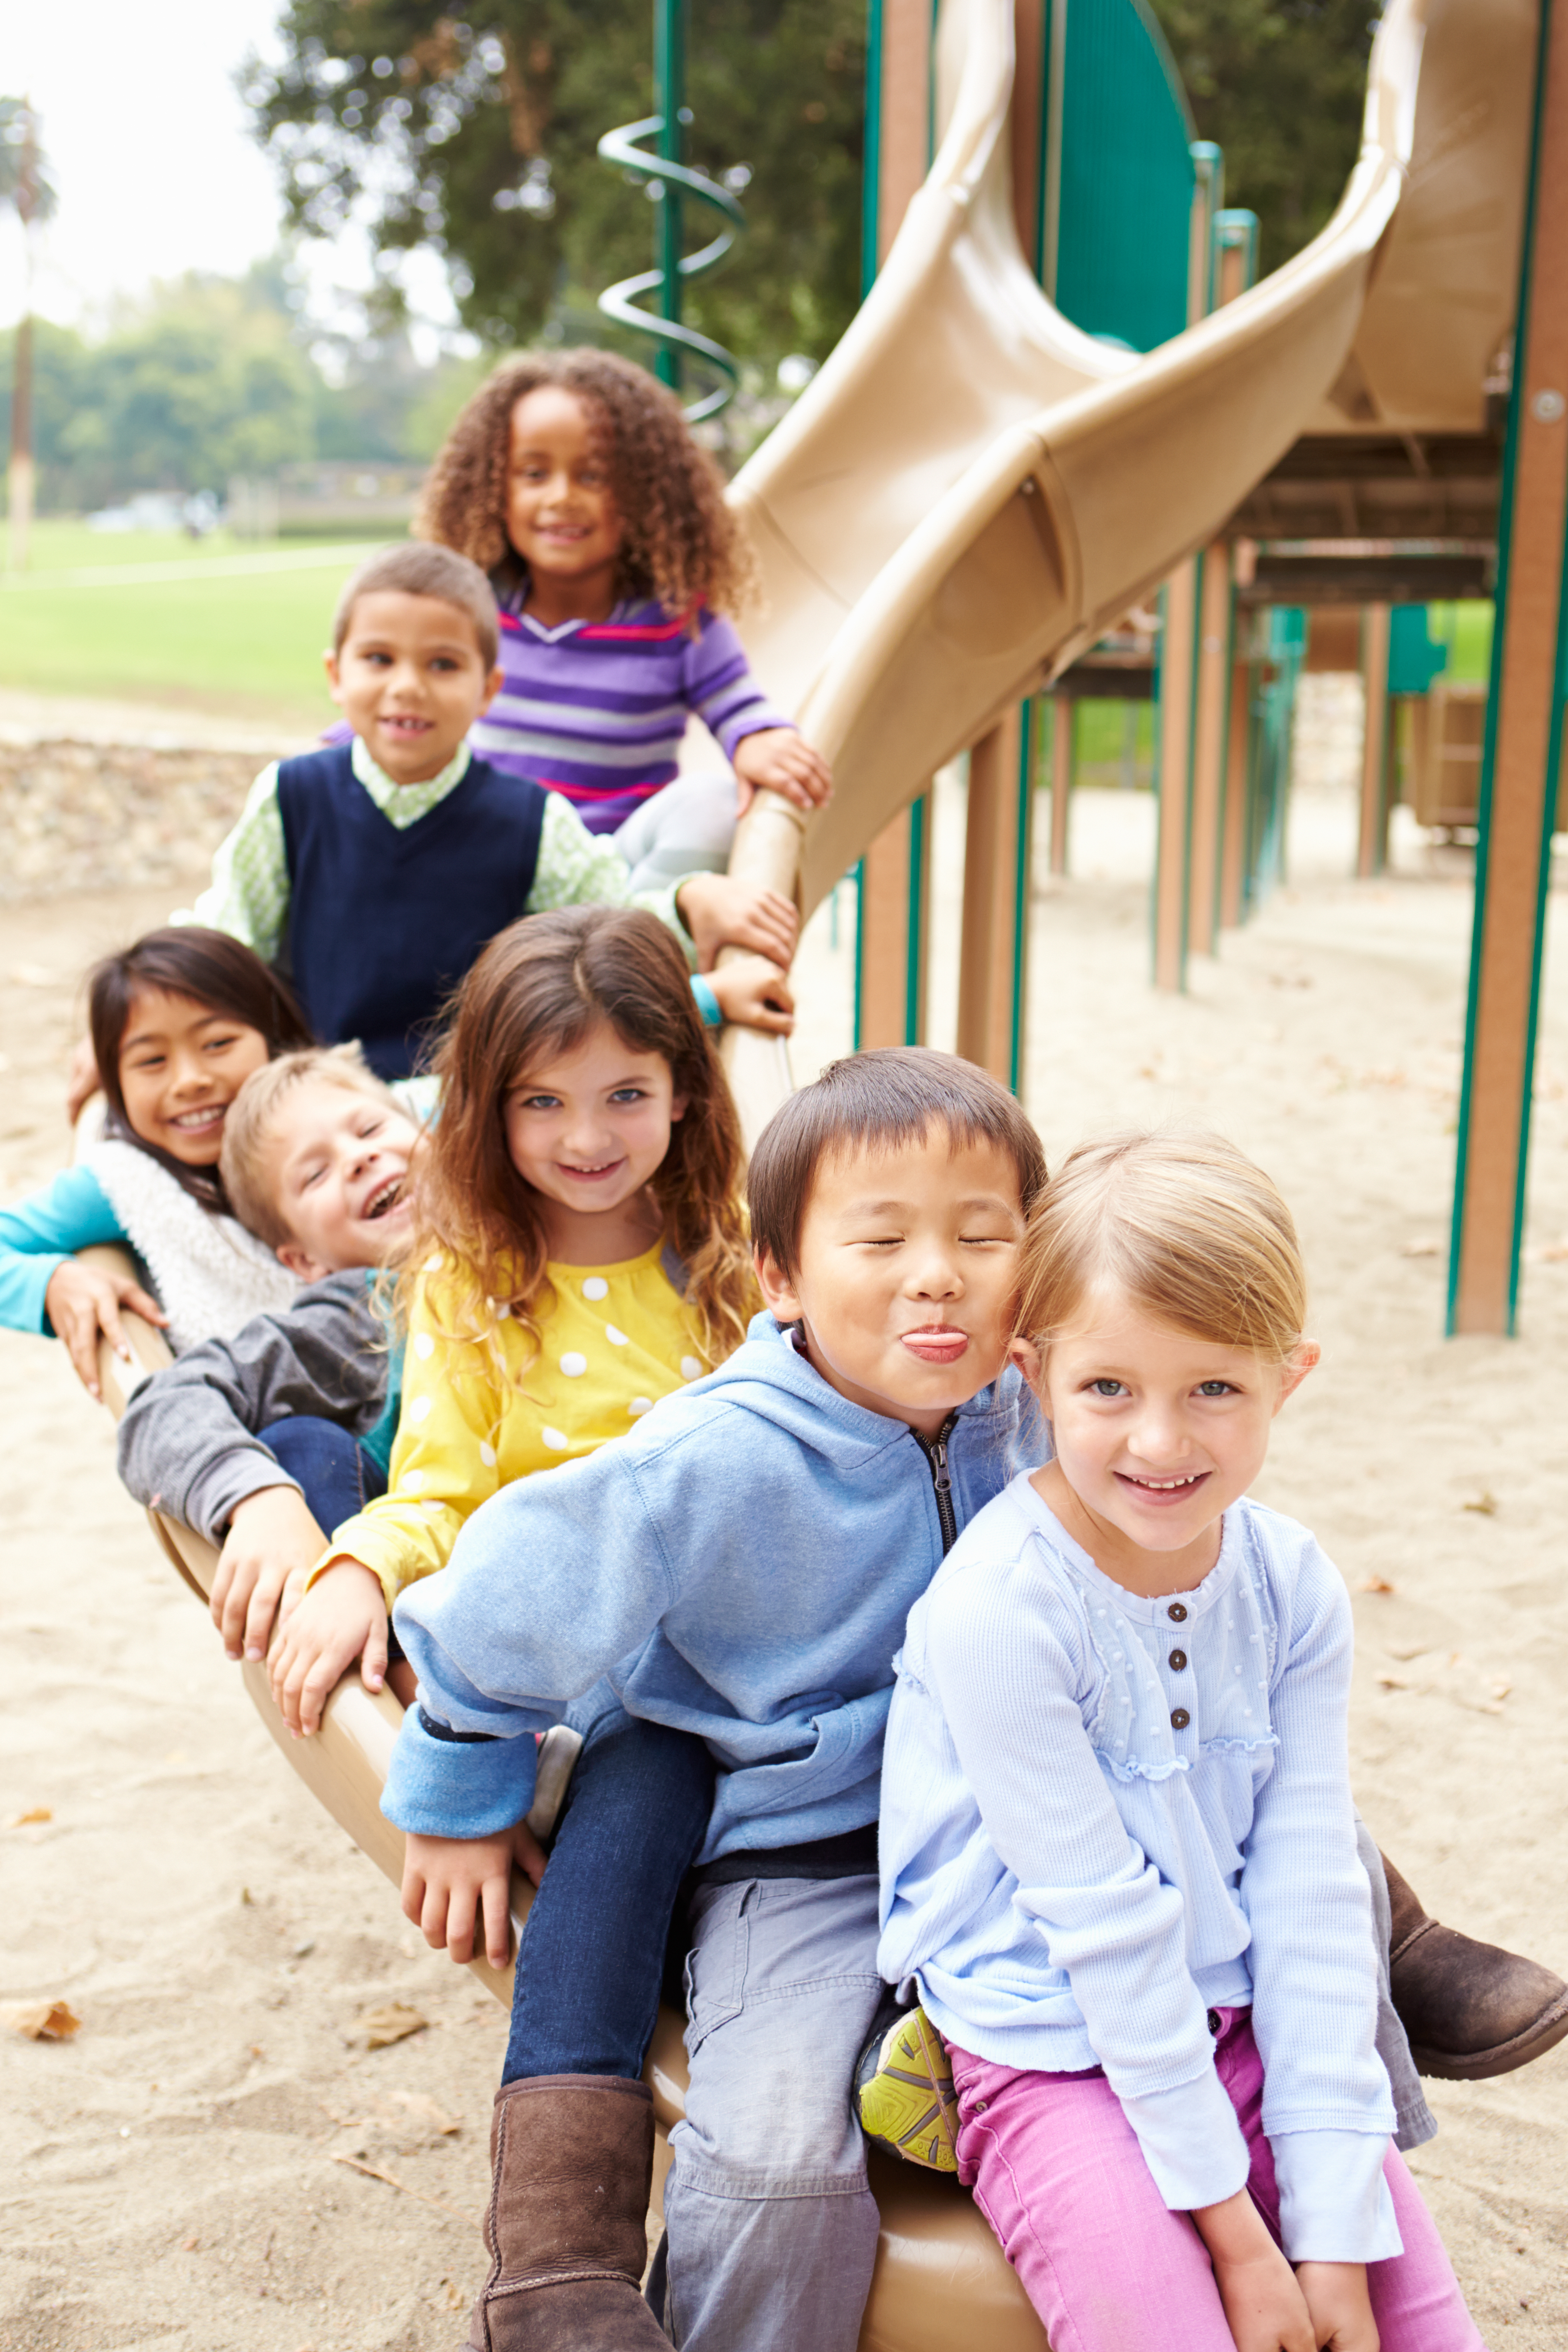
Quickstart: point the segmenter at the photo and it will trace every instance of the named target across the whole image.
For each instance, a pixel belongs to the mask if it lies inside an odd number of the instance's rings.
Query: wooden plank
[[[1077,698],[1058,692],[1051,700],[1049,873],[1065,877],[1068,869],[1068,842],[1071,794],[1076,781]]]
[[[1227,722],[1229,718],[1232,624],[1231,553],[1223,541],[1206,550],[1202,570],[1192,764],[1192,803],[1188,919],[1188,951],[1210,956],[1216,951],[1219,923],[1220,856]]]
[[[1159,835],[1154,888],[1153,979],[1159,989],[1180,992],[1186,985],[1187,912],[1191,817],[1191,763],[1199,560],[1188,559],[1171,575],[1164,587],[1157,720],[1159,796]]]
[[[1225,788],[1222,823],[1218,920],[1223,929],[1237,929],[1242,921],[1246,863],[1252,664],[1245,654],[1234,651],[1230,666]]]
[[[973,749],[970,755],[957,1034],[957,1052],[1011,1086],[1015,1054],[1015,1023],[1021,1034],[1023,1005],[1027,997],[1016,912],[1027,881],[1027,795],[1019,793],[1023,737],[1020,715],[1015,710]]]
[[[1360,879],[1380,876],[1386,868],[1389,814],[1388,784],[1390,715],[1387,686],[1391,626],[1391,606],[1376,603],[1363,609],[1361,651],[1364,716],[1356,874]]]
[[[910,813],[906,809],[869,844],[861,862],[858,937],[858,1047],[866,1049],[905,1045],[908,975]]]

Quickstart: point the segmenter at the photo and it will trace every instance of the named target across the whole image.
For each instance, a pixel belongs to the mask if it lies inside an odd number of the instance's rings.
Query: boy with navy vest
[[[792,1025],[783,971],[794,955],[797,914],[777,893],[719,875],[698,874],[653,892],[633,894],[626,862],[612,844],[589,834],[568,800],[472,755],[466,738],[499,688],[497,607],[487,578],[470,561],[441,546],[412,542],[383,551],[352,576],[339,603],[326,671],[353,738],[271,765],[257,779],[238,823],[216,854],[212,886],[197,902],[195,919],[226,930],[287,971],[322,1042],[358,1040],[376,1074],[389,1080],[412,1073],[445,1001],[489,939],[521,915],[574,903],[638,904],[671,927],[699,971],[727,943],[752,950],[758,958],[694,983],[706,1016],[783,1030]]]

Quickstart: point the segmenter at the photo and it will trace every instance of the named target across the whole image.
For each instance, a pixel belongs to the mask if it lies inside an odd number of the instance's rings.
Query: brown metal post
[[[1222,929],[1237,929],[1242,922],[1247,814],[1247,790],[1252,665],[1244,651],[1233,651],[1229,673],[1229,703],[1221,852],[1218,920]]]
[[[1206,550],[1203,566],[1196,670],[1196,698],[1193,734],[1191,845],[1189,887],[1188,945],[1190,952],[1210,955],[1215,953],[1219,923],[1220,858],[1227,722],[1229,714],[1232,583],[1230,546],[1220,541]]]
[[[1188,877],[1191,833],[1191,769],[1199,560],[1188,558],[1170,577],[1164,588],[1157,716],[1159,824],[1153,911],[1153,977],[1156,987],[1176,992],[1186,984]]]
[[[1020,822],[1020,763],[1024,750],[1021,715],[1015,710],[974,747],[970,753],[956,1051],[1011,1086],[1016,1055],[1015,1022],[1021,1019],[1023,943],[1018,935],[1018,910],[1026,907],[1027,824]]]
[[[1386,867],[1389,817],[1388,794],[1390,711],[1387,682],[1391,630],[1391,607],[1380,603],[1363,608],[1361,649],[1364,702],[1364,724],[1357,863],[1358,878],[1371,878],[1383,873]]]
[[[1051,698],[1049,873],[1055,877],[1065,877],[1068,869],[1068,836],[1071,794],[1076,779],[1077,702],[1075,698],[1060,691]]]

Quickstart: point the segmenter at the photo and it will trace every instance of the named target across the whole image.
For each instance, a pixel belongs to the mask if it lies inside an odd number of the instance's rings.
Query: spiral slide
[[[1247,493],[1301,433],[1476,431],[1486,362],[1510,324],[1533,59],[1534,14],[1527,0],[1393,0],[1373,48],[1362,154],[1335,218],[1310,248],[1249,293],[1142,360],[1094,341],[1065,321],[1040,293],[1016,241],[1007,179],[1013,22],[1009,0],[944,0],[937,43],[941,150],[870,296],[837,351],[732,489],[761,551],[770,613],[749,635],[754,666],[836,765],[838,794],[811,824],[770,793],[742,823],[732,864],[814,905],[941,763],[979,738],[1008,705],[1051,677],[1184,556],[1214,536]],[[980,2215],[950,2182],[872,2157],[883,2231],[862,2352],[948,2352],[953,2342],[983,2342],[994,2352],[1041,2352],[1046,2337]],[[403,1842],[378,1807],[400,1708],[345,1678],[312,1740],[289,1740],[258,1667],[245,1668],[247,1688],[284,1755],[331,1815],[396,1884]],[[725,1040],[744,1121],[753,1135],[790,1083],[777,1045],[742,1030]],[[662,2127],[679,2117],[685,2074],[679,2020],[664,2013],[647,2067]],[[203,1540],[153,1516],[158,1538],[193,1591],[205,1597],[216,1557]],[[160,1334],[132,1323],[140,1369],[100,1356],[104,1395],[117,1403],[167,1355]],[[474,1964],[500,2000],[510,1979]],[[521,1926],[530,1890],[516,1883],[514,1918]]]

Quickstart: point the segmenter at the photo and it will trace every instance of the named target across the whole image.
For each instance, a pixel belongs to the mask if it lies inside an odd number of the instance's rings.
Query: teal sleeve
[[[128,1238],[96,1175],[87,1167],[73,1167],[59,1173],[45,1192],[0,1212],[0,1327],[53,1337],[45,1305],[45,1293],[57,1267],[78,1250],[95,1244],[124,1242]]]

